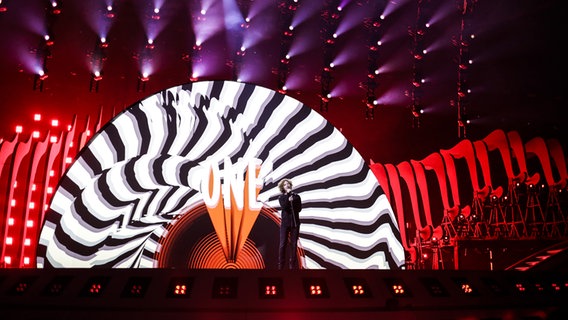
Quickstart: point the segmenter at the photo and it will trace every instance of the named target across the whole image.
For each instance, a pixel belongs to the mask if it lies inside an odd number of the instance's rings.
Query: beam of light
[[[287,78],[286,81],[286,87],[290,90],[299,90],[305,88],[306,88],[311,85],[311,79],[309,75],[306,73],[310,73],[307,70],[306,72],[304,67],[304,70],[293,71],[289,73]]]
[[[405,87],[398,87],[394,86],[379,94],[377,100],[380,105],[387,106],[400,105],[404,105],[408,103],[408,98],[404,94]]]
[[[294,26],[299,26],[299,25],[309,21],[314,19],[313,18],[320,15],[321,6],[321,2],[317,1],[303,1],[298,7],[295,13],[292,21]]]
[[[84,6],[81,12],[84,13],[84,19],[87,23],[93,32],[98,35],[99,38],[106,38],[114,20],[108,18],[106,15],[100,15],[100,8],[95,2],[91,1],[86,1],[81,4]]]
[[[360,26],[368,14],[368,9],[364,7],[354,6],[350,6],[348,10],[342,15],[337,28],[336,32],[339,36],[343,35],[352,30]]]
[[[392,14],[398,10],[402,9],[403,7],[409,3],[413,3],[415,1],[408,0],[404,0],[400,2],[392,1],[388,1],[381,16],[385,19]]]
[[[340,79],[338,81],[334,83],[333,87],[330,92],[332,97],[344,97],[344,98],[354,94],[353,88],[351,86],[350,88],[350,83],[351,82]]]
[[[224,14],[225,22],[225,29],[230,32],[236,32],[240,31],[241,24],[245,23],[245,20],[235,0],[223,0],[223,7],[225,10]]]
[[[24,21],[26,21],[26,26],[28,30],[37,35],[43,36],[48,33],[46,23],[45,17],[45,13],[41,8],[31,7],[30,6],[29,10],[25,10],[22,14]]]
[[[165,27],[168,22],[163,19],[144,19],[144,17],[148,16],[147,12],[148,8],[147,4],[144,2],[137,2],[134,4],[138,4],[138,13],[141,18],[142,24],[146,37],[150,41],[155,41]],[[150,9],[152,10],[151,17],[154,13],[154,9],[159,7],[154,6]]]
[[[279,13],[275,16],[273,11],[268,10],[270,2],[262,1],[258,2],[251,2],[251,5],[249,9],[249,14],[246,18],[250,19],[247,23],[248,27],[243,34],[243,39],[242,43],[248,48],[251,48],[266,40],[272,39],[279,36],[279,32],[281,32],[279,23],[274,23],[280,18]]]
[[[202,6],[201,11],[206,13],[196,12],[190,12],[190,14],[194,19],[193,30],[197,44],[201,45],[218,34],[223,32],[223,26],[224,24],[221,16],[213,14],[215,12],[211,6],[215,3],[207,4],[202,2],[203,8]]]
[[[313,51],[319,49],[320,43],[314,40],[309,34],[305,33],[298,33],[294,38],[290,46],[289,54],[293,57]]]
[[[152,74],[154,70],[154,65],[153,67],[152,63],[147,60],[143,60],[141,63],[140,68],[140,73],[143,78],[147,78]]]
[[[163,6],[165,2],[165,0],[154,0],[153,3],[153,7],[159,9],[160,11]]]
[[[264,11],[272,7],[272,3],[269,1],[251,1],[248,14],[247,17],[251,19],[251,20],[257,17],[261,17],[262,16]]]
[[[243,31],[241,26],[245,21],[239,8],[234,0],[223,0],[224,18],[224,23],[225,29],[227,33],[227,39],[229,43],[229,48],[235,48],[240,46],[242,41],[243,37]]]
[[[366,53],[363,51],[367,49],[360,46],[351,46],[347,45],[342,48],[336,55],[334,59],[333,58],[334,67],[345,65],[353,62],[360,57]]]

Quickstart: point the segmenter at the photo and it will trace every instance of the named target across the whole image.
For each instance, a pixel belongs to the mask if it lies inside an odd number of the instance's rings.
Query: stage
[[[0,305],[3,319],[100,319],[128,317],[132,318],[237,319],[342,319],[352,316],[364,319],[381,317],[407,319],[545,319],[565,304],[568,291],[568,275],[564,272],[472,271],[444,270],[213,270],[149,269],[1,269],[0,274]]]

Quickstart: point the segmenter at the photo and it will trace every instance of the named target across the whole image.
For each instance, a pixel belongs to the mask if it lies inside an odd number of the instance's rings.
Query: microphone
[[[289,201],[293,201],[293,198],[294,194],[291,190],[287,192],[288,199]]]

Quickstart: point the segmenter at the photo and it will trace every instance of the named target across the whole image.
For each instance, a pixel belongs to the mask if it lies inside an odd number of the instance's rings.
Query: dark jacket
[[[292,193],[293,199],[292,203],[289,200],[289,194],[281,194],[278,199],[281,207],[282,217],[282,223],[281,221],[282,226],[299,226],[300,222],[299,214],[302,209],[301,197],[297,193]]]

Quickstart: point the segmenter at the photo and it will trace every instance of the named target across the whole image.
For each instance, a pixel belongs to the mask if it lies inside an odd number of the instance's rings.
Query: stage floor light
[[[172,298],[189,298],[190,296],[193,283],[193,279],[189,277],[181,277],[179,278],[173,278],[170,282],[168,286],[167,297]]]
[[[282,278],[259,278],[259,298],[267,298],[271,299],[278,298],[284,298],[284,293],[283,282]]]
[[[110,279],[109,277],[103,276],[96,276],[90,278],[85,285],[81,291],[80,295],[84,297],[97,297],[101,296],[104,292]]]
[[[386,278],[384,280],[390,293],[395,297],[411,297],[412,295],[409,289],[409,288],[403,280],[398,278]]]
[[[323,278],[304,278],[303,281],[304,291],[307,298],[329,298],[329,291],[326,283]]]
[[[238,291],[238,279],[233,277],[221,277],[214,279],[213,290],[213,298],[236,298]]]
[[[71,281],[72,277],[70,276],[57,276],[52,279],[44,289],[43,291],[43,295],[48,296],[60,296],[66,288]]]
[[[144,297],[145,293],[146,293],[151,281],[150,277],[135,277],[129,279],[122,293],[122,296],[128,298],[140,298]]]
[[[372,293],[368,284],[364,278],[345,278],[344,281],[349,293],[352,298],[367,298],[372,297]]]

